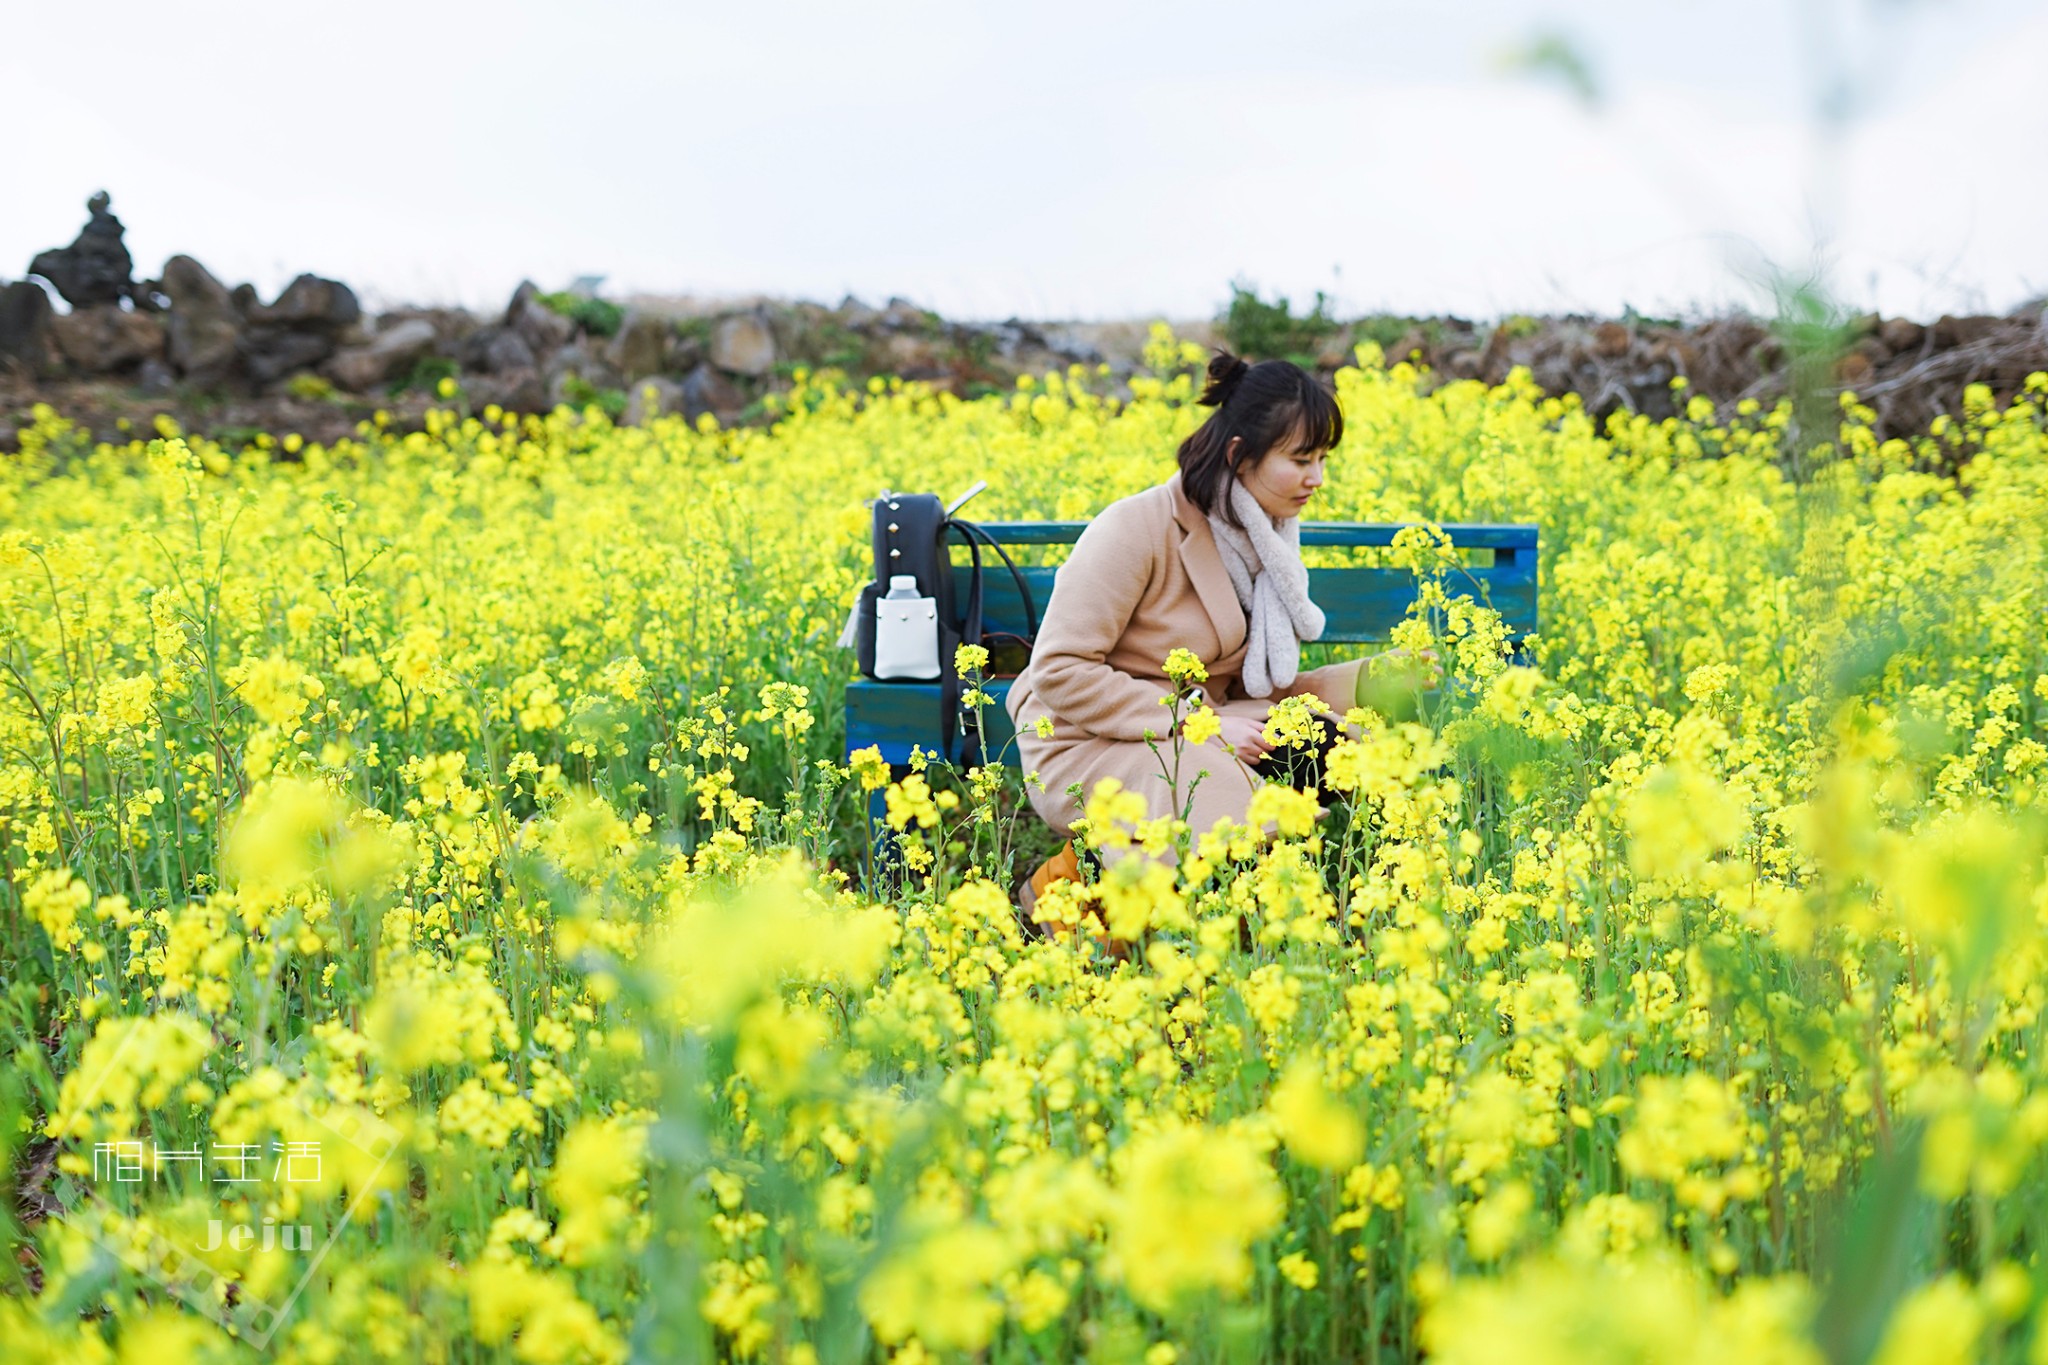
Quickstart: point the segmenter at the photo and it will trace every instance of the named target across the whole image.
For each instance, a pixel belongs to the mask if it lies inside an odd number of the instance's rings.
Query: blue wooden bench
[[[1500,612],[1516,643],[1538,629],[1538,527],[1527,524],[1453,524],[1440,527],[1459,550],[1492,551],[1492,562],[1453,571],[1445,584],[1452,596],[1467,594]],[[908,764],[913,746],[935,754],[941,746],[941,689],[938,683],[881,682],[859,678],[846,688],[846,753],[873,746],[890,765]],[[1415,574],[1404,567],[1310,567],[1310,596],[1325,612],[1327,624],[1321,643],[1353,644],[1385,640],[1417,597]],[[1008,571],[984,552],[984,630],[1022,634],[1026,626],[1023,602]],[[1306,522],[1301,529],[1302,546],[1389,547],[1404,524]],[[1009,546],[1072,544],[1084,528],[1084,522],[980,523],[997,543]],[[997,678],[983,685],[995,703],[982,711],[986,753],[1017,766],[1013,727],[1004,706],[1010,680]],[[1041,615],[1051,596],[1056,566],[1022,565],[1021,571]],[[965,602],[971,569],[965,564],[953,564],[955,601]]]

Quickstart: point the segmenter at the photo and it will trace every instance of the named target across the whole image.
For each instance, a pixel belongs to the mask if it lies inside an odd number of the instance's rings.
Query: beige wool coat
[[[1152,731],[1170,765],[1170,712],[1159,700],[1173,690],[1162,665],[1172,648],[1186,648],[1202,662],[1209,676],[1201,689],[1218,712],[1263,719],[1272,701],[1313,690],[1340,713],[1353,704],[1359,660],[1302,671],[1292,685],[1262,700],[1244,696],[1241,680],[1248,626],[1204,513],[1187,497],[1177,471],[1167,482],[1110,504],[1083,530],[1069,559],[1058,569],[1029,663],[1012,685],[1005,706],[1017,730],[1020,766],[1041,785],[1027,787],[1034,809],[1053,829],[1066,835],[1081,812],[1066,788],[1077,781],[1085,794],[1104,776],[1145,795],[1153,818],[1170,813],[1173,793],[1144,737]],[[1220,737],[1184,754],[1180,782],[1183,799],[1197,770],[1208,770],[1194,790],[1190,824],[1199,833],[1223,816],[1243,823],[1251,796],[1265,779],[1231,755]],[[1049,716],[1053,735],[1040,739],[1034,722]]]

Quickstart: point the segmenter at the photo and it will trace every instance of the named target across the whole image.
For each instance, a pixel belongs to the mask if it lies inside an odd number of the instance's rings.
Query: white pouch
[[[890,594],[875,600],[876,623],[874,677],[887,680],[937,680],[940,675],[938,629],[935,599],[915,595],[916,581],[912,575],[892,576]]]

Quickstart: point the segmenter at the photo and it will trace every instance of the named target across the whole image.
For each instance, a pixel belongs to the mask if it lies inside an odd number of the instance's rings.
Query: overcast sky
[[[270,293],[302,269],[349,280],[370,300],[500,305],[521,277],[555,288],[584,273],[607,275],[606,293],[906,297],[959,318],[1207,317],[1237,278],[1304,303],[1320,287],[1342,312],[1689,311],[1757,301],[1757,259],[1800,265],[1823,233],[1835,287],[1853,305],[1912,315],[2008,307],[2047,292],[2048,6],[2037,0],[1693,0],[1237,3],[718,3],[351,0],[347,5],[106,0],[92,6],[22,5],[8,19],[6,173],[0,184],[0,278],[20,277],[34,251],[71,240],[91,191],[108,188],[142,276],[179,251]],[[1565,36],[1591,69],[1603,98],[1591,109],[1560,81],[1502,71],[1501,55],[1547,33]],[[1841,113],[1831,153],[1820,109]]]

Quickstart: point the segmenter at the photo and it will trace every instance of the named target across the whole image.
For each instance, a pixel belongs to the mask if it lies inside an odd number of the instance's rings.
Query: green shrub
[[[455,378],[459,371],[456,362],[450,358],[438,356],[426,356],[417,360],[405,375],[387,386],[387,394],[393,398],[409,391],[435,392],[442,378]]]
[[[1416,320],[1406,316],[1387,314],[1376,314],[1361,319],[1353,324],[1352,334],[1355,342],[1372,341],[1391,354],[1392,348],[1417,327]]]
[[[1231,303],[1219,323],[1233,352],[1251,358],[1284,358],[1306,367],[1313,367],[1315,353],[1322,341],[1342,330],[1342,324],[1326,313],[1327,300],[1323,291],[1317,290],[1313,307],[1304,317],[1294,317],[1288,298],[1278,297],[1269,304],[1244,285],[1233,281]]]
[[[616,335],[622,324],[624,314],[619,305],[600,298],[563,292],[541,294],[538,301],[553,311],[572,320],[585,332],[593,336],[608,337]]]
[[[571,374],[564,380],[564,398],[569,405],[580,410],[594,405],[615,423],[623,418],[629,400],[625,390],[592,385],[579,375]]]

